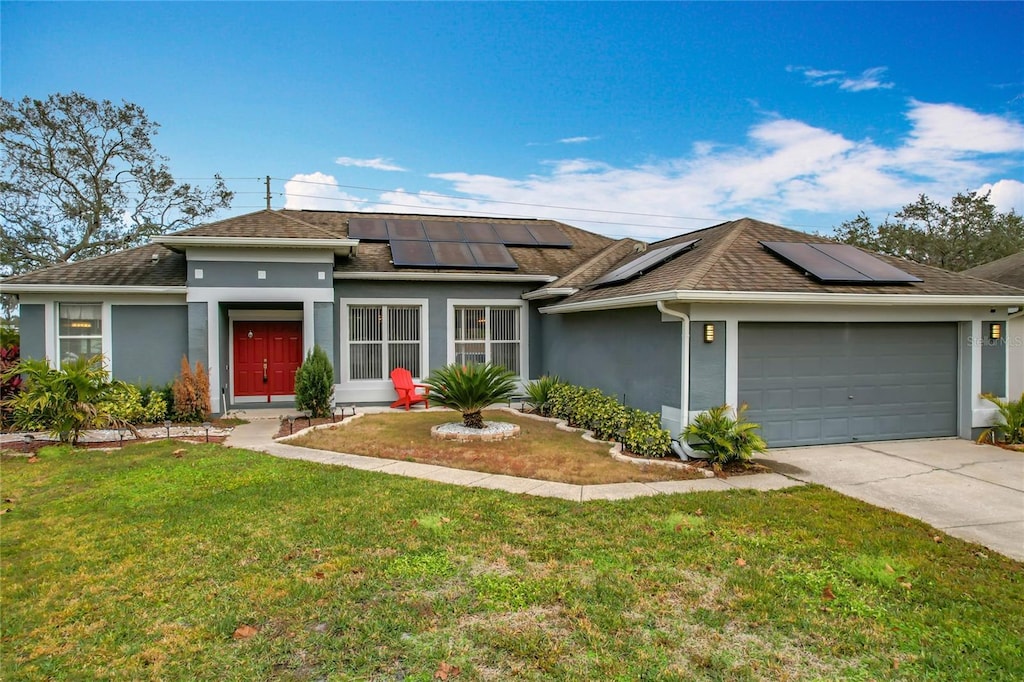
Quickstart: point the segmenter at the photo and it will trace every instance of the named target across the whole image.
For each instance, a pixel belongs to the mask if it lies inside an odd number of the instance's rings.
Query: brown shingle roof
[[[294,214],[303,212],[263,210],[256,212],[201,225],[174,233],[175,236],[194,236],[236,238],[240,239],[253,238],[328,239],[335,239],[341,236],[321,227],[297,218]]]
[[[85,260],[54,265],[43,269],[4,279],[0,288],[13,284],[40,284],[78,286],[184,286],[186,282],[186,256],[156,244],[148,244],[142,246]],[[152,262],[153,254],[158,256],[158,262]]]
[[[924,279],[921,283],[894,285],[860,285],[822,284],[765,250],[759,241],[830,243],[827,239],[748,218],[743,218],[662,241],[651,246],[657,247],[697,238],[701,240],[697,247],[630,281],[621,284],[584,290],[566,299],[564,303],[595,301],[658,292],[685,291],[760,292],[805,292],[855,294],[982,295],[1004,296],[1024,293],[1012,287],[993,283],[896,258],[872,254],[891,265]],[[607,270],[628,263],[637,256],[631,255],[609,266]]]
[[[1024,250],[989,263],[966,270],[962,274],[1009,285],[1024,289]]]

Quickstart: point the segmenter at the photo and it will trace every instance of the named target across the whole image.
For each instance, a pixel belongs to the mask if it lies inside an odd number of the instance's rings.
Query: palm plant
[[[115,389],[122,386],[122,382],[109,382],[102,355],[65,362],[60,369],[51,368],[45,359],[22,359],[3,375],[4,380],[17,374],[25,377],[22,391],[10,401],[15,426],[26,430],[45,429],[59,438],[61,442],[76,445],[83,431],[95,428],[126,428],[137,434],[132,425],[110,414],[109,408]]]
[[[980,396],[998,407],[1000,421],[984,431],[978,442],[992,437],[996,433],[1000,434],[1003,442],[1010,444],[1024,444],[1024,393],[1019,400],[1006,400],[989,393]]]
[[[548,416],[550,408],[549,403],[550,399],[551,389],[562,382],[557,375],[545,375],[534,381],[528,382],[525,386],[526,394],[528,398],[527,403],[531,405],[535,411],[544,416]]]
[[[731,406],[725,404],[710,409],[697,415],[683,431],[682,436],[696,448],[708,454],[708,458],[712,464],[723,465],[736,461],[745,462],[750,460],[755,452],[764,452],[768,444],[756,432],[760,425],[745,421],[744,416],[747,406],[742,404],[733,418]]]
[[[424,383],[430,387],[430,400],[446,407],[462,412],[464,426],[468,428],[480,429],[484,426],[481,411],[491,404],[507,401],[516,391],[515,374],[503,366],[487,363],[466,365],[450,364],[433,371]]]

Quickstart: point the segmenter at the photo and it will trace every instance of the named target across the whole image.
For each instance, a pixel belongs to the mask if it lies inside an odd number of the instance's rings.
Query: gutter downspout
[[[681,429],[688,425],[689,400],[688,391],[689,365],[690,333],[690,319],[688,314],[666,308],[664,300],[655,302],[659,311],[663,314],[680,319],[683,327],[682,341],[680,399],[681,407]],[[686,457],[692,459],[702,458],[681,437],[678,442]]]

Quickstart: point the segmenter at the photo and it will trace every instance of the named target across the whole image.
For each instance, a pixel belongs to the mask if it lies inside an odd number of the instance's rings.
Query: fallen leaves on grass
[[[236,628],[232,636],[233,639],[240,640],[249,639],[258,633],[258,628],[247,624],[243,624]]]
[[[834,593],[831,585],[826,585],[822,592],[822,599],[828,601],[834,600],[837,597]]]
[[[180,448],[173,451],[172,454],[175,458],[182,458],[186,452],[186,449],[182,448]]]
[[[741,567],[746,566],[747,562],[742,558],[737,558],[735,562],[736,565]]]
[[[434,679],[445,681],[458,676],[461,671],[459,667],[451,665],[446,662],[442,661],[439,665],[437,670],[434,674]]]

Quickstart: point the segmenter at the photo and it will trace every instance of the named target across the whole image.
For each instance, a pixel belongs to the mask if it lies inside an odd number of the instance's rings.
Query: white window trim
[[[50,359],[50,365],[55,368],[59,368],[61,363],[60,347],[61,337],[59,330],[60,320],[60,304],[79,305],[100,305],[101,341],[101,353],[103,357],[104,367],[109,375],[113,376],[112,339],[111,329],[112,319],[110,301],[84,300],[76,300],[72,298],[63,298],[58,300],[54,300],[50,306],[47,316],[51,323],[52,336],[47,334],[46,345]]]
[[[339,298],[340,336],[339,374],[340,382],[336,388],[339,401],[364,402],[394,401],[394,389],[389,376],[379,379],[361,379],[355,380],[350,378],[349,337],[349,306],[418,306],[420,310],[420,366],[424,376],[413,379],[420,380],[429,374],[429,299],[411,298]]]
[[[508,299],[447,299],[447,325],[446,329],[447,351],[447,364],[455,362],[455,311],[457,307],[518,307],[520,311],[520,367],[522,374],[516,378],[521,382],[528,380],[530,371],[529,358],[529,303],[518,298]]]

